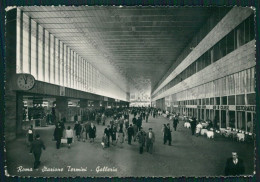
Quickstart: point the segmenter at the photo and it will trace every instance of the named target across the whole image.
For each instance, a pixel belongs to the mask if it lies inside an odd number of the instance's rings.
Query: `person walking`
[[[86,135],[87,137],[86,132],[86,128],[84,124],[82,122],[81,126],[82,130],[81,128],[81,137],[83,142],[87,141],[86,140]]]
[[[101,117],[102,123],[104,125],[105,125],[106,117],[104,112]]]
[[[82,128],[78,121],[77,120],[74,126],[74,129],[76,134],[77,140],[80,141],[81,134]]]
[[[105,128],[104,132],[106,135],[108,139],[107,146],[108,147],[110,147],[110,138],[112,134],[112,128],[111,130],[110,125],[108,125],[107,128]]]
[[[134,136],[133,134],[134,141],[135,143],[135,139],[138,132],[138,129],[136,124],[133,124],[133,126]]]
[[[68,149],[69,148],[70,148],[72,143],[74,134],[73,131],[70,126],[68,126],[66,131],[65,132],[65,138],[67,138]]]
[[[59,122],[58,123],[54,131],[54,138],[56,142],[56,148],[59,149],[60,148],[61,140],[61,139],[63,135],[63,130]]]
[[[169,122],[166,126],[165,131],[165,138],[164,143],[165,145],[168,140],[168,144],[170,147],[172,139],[171,133],[173,131],[170,129],[170,125]]]
[[[143,152],[143,148],[145,145],[145,141],[146,133],[144,132],[142,127],[141,127],[139,132],[138,132],[136,136],[138,140],[139,144],[139,153],[142,154]]]
[[[131,145],[131,142],[134,135],[134,129],[131,123],[130,125],[127,129],[128,139],[128,144]]]
[[[176,114],[173,120],[173,126],[175,131],[176,131],[178,123],[179,123],[178,116]]]
[[[163,124],[162,130],[161,130],[163,134],[163,142],[165,145],[167,141],[166,134],[166,124]]]
[[[92,121],[91,124],[91,125],[89,129],[89,134],[90,142],[94,142],[94,138],[96,137],[96,127],[93,123]]]
[[[243,175],[245,173],[245,169],[243,161],[241,158],[238,158],[237,152],[232,152],[232,157],[227,159],[225,169],[225,176],[234,176]]]
[[[123,131],[123,125],[120,125],[120,127],[118,133],[118,139],[121,149],[123,147],[124,139],[125,135]]]
[[[148,151],[151,155],[153,152],[153,144],[155,140],[155,135],[153,131],[152,132],[152,128],[149,128],[149,131],[146,136],[146,145],[147,153]]]
[[[33,153],[35,161],[34,162],[34,169],[37,169],[39,166],[41,162],[40,163],[41,152],[42,154],[42,149],[45,150],[46,148],[43,141],[40,139],[40,135],[38,134],[37,133],[36,138],[32,143],[30,151],[30,153]]]
[[[88,120],[85,126],[86,135],[86,139],[87,141],[88,137],[90,130],[91,125],[89,121]]]
[[[111,139],[112,137],[112,145],[115,145],[116,143],[116,139],[117,129],[116,125],[113,125],[111,131],[112,129]]]
[[[34,134],[33,125],[31,125],[27,132],[27,146],[30,147],[31,147],[31,145],[34,139]]]
[[[101,146],[102,144],[103,149],[107,147],[108,139],[107,135],[104,133],[102,139]]]
[[[135,116],[134,116],[132,120],[133,125],[136,125],[137,124],[137,120]]]
[[[137,126],[139,132],[141,130],[142,122],[142,118],[139,116],[137,120]]]
[[[193,117],[191,123],[191,129],[192,135],[194,135],[196,127],[196,122],[197,124],[196,119],[197,118]]]
[[[149,112],[147,110],[145,114],[146,124],[148,122],[149,114]]]

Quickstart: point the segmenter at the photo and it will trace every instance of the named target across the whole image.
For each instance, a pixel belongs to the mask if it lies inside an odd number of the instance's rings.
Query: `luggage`
[[[61,140],[61,144],[67,144],[67,139],[62,138]]]

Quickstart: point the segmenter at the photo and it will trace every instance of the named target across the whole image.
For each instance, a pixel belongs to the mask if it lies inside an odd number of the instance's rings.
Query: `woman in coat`
[[[94,138],[96,137],[96,128],[94,124],[92,122],[91,125],[89,129],[89,134],[90,142],[94,142]]]
[[[112,135],[111,133],[112,141],[112,145],[115,145],[116,138],[117,128],[114,124],[112,127]]]
[[[76,121],[76,124],[74,126],[74,130],[75,130],[78,141],[80,140],[82,128],[78,121]]]
[[[86,128],[84,124],[81,124],[81,129],[82,127],[81,134],[82,140],[84,143],[87,138],[86,135],[87,137],[86,132]]]
[[[69,147],[70,149],[71,143],[72,143],[74,134],[73,131],[70,126],[68,126],[66,131],[65,134],[65,138],[67,138],[68,149]]]
[[[122,145],[124,142],[124,136],[123,127],[120,127],[118,133],[118,139],[117,139],[119,142],[121,148],[122,146]]]
[[[33,126],[32,124],[28,130],[27,135],[27,145],[28,147],[31,146],[32,141],[33,143],[34,137],[34,133]]]

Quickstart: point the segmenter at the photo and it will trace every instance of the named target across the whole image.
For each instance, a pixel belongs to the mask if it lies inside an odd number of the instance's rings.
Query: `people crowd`
[[[75,123],[66,123],[67,127],[65,130],[65,121],[63,120],[58,121],[54,130],[53,136],[53,140],[56,141],[56,148],[59,149],[63,143],[67,144],[68,149],[70,149],[74,142],[84,142],[88,141],[91,143],[96,143],[95,139],[97,138],[97,129],[96,125],[102,125],[106,126],[101,137],[101,145],[103,149],[113,146],[119,146],[121,149],[124,145],[125,141],[131,146],[133,142],[137,142],[140,154],[143,154],[144,150],[149,153],[152,154],[154,150],[154,144],[156,135],[152,128],[149,128],[146,132],[142,123],[149,123],[149,116],[156,118],[161,115],[166,114],[170,122],[162,125],[162,131],[163,139],[162,143],[171,146],[172,144],[172,133],[176,131],[179,123],[180,118],[179,114],[166,112],[152,107],[147,108],[141,107],[136,108],[125,108],[96,112],[84,122],[76,120]],[[46,150],[43,142],[40,138],[40,135],[35,133],[32,125],[27,132],[27,144],[31,147],[30,152],[34,154],[35,161],[34,166],[35,170],[40,164],[40,160],[42,149]],[[184,117],[182,120],[190,123],[191,135],[195,135],[198,136],[202,127],[201,121],[197,121],[196,117]],[[234,163],[228,161],[225,170],[225,174],[236,174],[233,171],[232,165],[236,164],[236,160]],[[212,123],[209,123],[207,127],[209,130],[213,127]],[[129,115],[132,114],[133,118],[129,122]],[[239,168],[239,173],[243,173],[245,171]],[[170,123],[172,120],[172,129]],[[241,159],[239,159],[240,164]]]

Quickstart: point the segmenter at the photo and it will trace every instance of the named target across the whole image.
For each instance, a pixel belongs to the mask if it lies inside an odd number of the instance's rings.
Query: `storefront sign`
[[[255,111],[255,106],[236,106],[236,110],[239,111]]]
[[[222,106],[216,105],[212,107],[214,108],[212,109],[221,110],[229,110],[229,106]]]
[[[203,106],[198,105],[197,108],[200,109],[206,109],[206,106],[205,105]]]
[[[42,104],[43,102],[43,100],[41,99],[36,99],[38,100],[33,100],[33,105],[36,104]]]
[[[186,108],[186,105],[178,105],[179,108]]]

